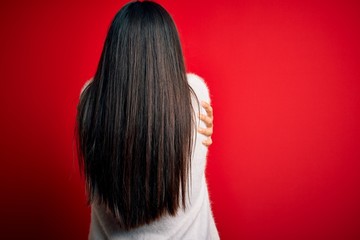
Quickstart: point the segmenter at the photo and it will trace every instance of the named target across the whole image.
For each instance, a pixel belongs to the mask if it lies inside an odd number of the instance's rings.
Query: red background
[[[194,72],[205,78],[210,88],[215,115],[214,143],[210,149],[207,168],[208,181],[215,219],[222,239],[360,239],[360,76],[359,72],[360,40],[360,4],[356,1],[194,1],[188,0],[176,1],[160,1],[173,16],[179,28],[189,72]],[[81,87],[95,72],[108,26],[112,18],[125,1],[9,1],[0,1],[0,20],[1,126],[0,225],[2,239],[86,239],[90,220],[83,183],[79,175],[76,160],[73,156],[73,132],[76,105]]]

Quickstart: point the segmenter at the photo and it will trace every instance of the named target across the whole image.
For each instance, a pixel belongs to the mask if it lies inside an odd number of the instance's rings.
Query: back
[[[191,160],[190,189],[186,209],[180,208],[174,216],[166,215],[155,221],[149,224],[127,231],[123,229],[118,225],[118,221],[106,209],[103,205],[99,204],[93,203],[91,207],[91,221],[89,239],[148,239],[220,239],[214,221],[211,209],[207,186],[205,176],[206,158],[208,148],[201,143],[206,138],[204,135],[196,133],[194,136],[193,152]],[[194,91],[199,101],[205,101],[210,102],[209,93],[208,89],[205,83],[201,78],[194,74],[187,74],[187,81]],[[192,102],[195,111],[198,112],[197,100],[193,97]],[[201,121],[197,120],[196,126],[205,127]],[[200,110],[205,114],[204,109]]]

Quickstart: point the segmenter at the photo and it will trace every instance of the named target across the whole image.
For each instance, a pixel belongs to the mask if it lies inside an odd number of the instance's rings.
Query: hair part
[[[185,206],[191,165],[191,160],[194,131],[194,116],[191,103],[191,94],[195,94],[187,82],[185,66],[179,38],[176,27],[170,15],[158,4],[148,1],[140,2],[130,2],[118,12],[110,25],[96,73],[92,82],[87,86],[82,94],[77,108],[76,141],[80,170],[85,177],[89,203],[98,202],[105,205],[118,220],[121,227],[125,229],[131,229],[153,221],[165,214],[175,215],[178,209]]]

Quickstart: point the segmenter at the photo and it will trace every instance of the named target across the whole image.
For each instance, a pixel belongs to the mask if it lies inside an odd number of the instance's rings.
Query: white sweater
[[[91,209],[91,222],[89,235],[89,239],[94,240],[110,239],[115,240],[145,239],[152,240],[175,239],[199,240],[206,239],[219,239],[219,235],[215,224],[211,209],[209,198],[207,185],[205,177],[205,172],[207,153],[208,148],[201,143],[207,138],[205,136],[196,132],[196,141],[194,141],[193,157],[191,164],[191,186],[189,199],[186,210],[180,209],[175,217],[167,215],[158,220],[151,223],[129,231],[125,231],[119,228],[111,215],[107,214],[103,206],[92,204]],[[210,103],[209,91],[203,79],[194,74],[187,74],[189,84],[193,89],[197,96],[200,102],[205,101]],[[194,98],[192,102],[195,111],[198,112],[198,107]],[[197,125],[204,128],[205,124],[198,119]],[[205,111],[201,106],[201,112],[206,115]]]

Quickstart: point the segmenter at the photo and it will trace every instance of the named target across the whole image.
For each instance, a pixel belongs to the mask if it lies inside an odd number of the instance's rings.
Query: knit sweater
[[[166,215],[155,221],[149,224],[127,231],[120,228],[111,214],[107,213],[104,206],[101,206],[95,203],[91,204],[91,222],[90,226],[89,239],[94,240],[101,240],[105,239],[120,240],[148,239],[148,240],[183,239],[195,240],[210,239],[219,239],[219,235],[214,220],[211,209],[207,185],[205,177],[205,171],[207,154],[208,148],[201,143],[207,137],[195,131],[194,140],[193,155],[191,161],[191,172],[189,196],[185,210],[180,208],[175,216]],[[187,74],[188,83],[194,91],[200,103],[203,101],[210,102],[209,91],[203,79],[194,74]],[[198,104],[193,97],[192,102],[195,112],[198,112]],[[204,128],[205,124],[197,118],[197,126]],[[200,112],[206,114],[205,110],[200,106]]]

